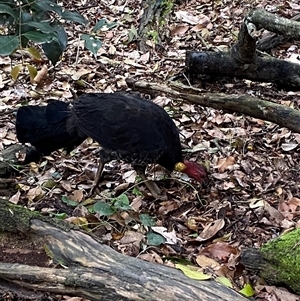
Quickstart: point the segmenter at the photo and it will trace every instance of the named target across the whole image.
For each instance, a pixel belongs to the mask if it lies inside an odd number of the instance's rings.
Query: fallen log
[[[300,272],[300,262],[299,243],[300,229],[296,229],[281,236],[267,243],[260,248],[262,249],[247,249],[242,251],[241,258],[241,262],[248,270],[257,271],[259,272],[262,278],[271,284],[280,285],[286,285],[295,292],[299,294],[300,290],[299,276]]]
[[[162,84],[151,83],[142,81],[136,81],[131,79],[127,79],[128,86],[134,90],[149,94],[153,94],[157,92],[166,94],[174,100],[183,100],[188,102],[229,112],[235,112],[245,114],[252,117],[272,122],[277,124],[282,127],[286,127],[296,133],[300,133],[300,111],[288,107],[283,105],[271,102],[246,95],[228,95],[221,93],[204,93],[202,90],[181,84],[169,82],[169,86]]]
[[[300,68],[299,64],[294,63],[270,57],[259,57],[256,50],[257,44],[258,30],[263,28],[279,34],[297,39],[300,37],[300,23],[296,21],[277,16],[261,9],[254,9],[249,12],[241,26],[237,41],[232,47],[229,52],[208,52],[188,51],[186,54],[186,63],[185,61],[187,75],[191,79],[198,75],[216,78],[221,76],[226,77],[234,77],[248,79],[253,81],[268,82],[274,83],[286,89],[299,89],[300,85]]]
[[[0,220],[6,220],[0,226],[0,235],[1,249],[6,245],[8,247],[12,232],[22,233],[27,243],[38,241],[40,246],[42,240],[45,245],[46,254],[63,267],[59,269],[48,267],[29,266],[22,264],[0,263],[0,280],[9,281],[24,288],[38,291],[51,292],[57,294],[66,294],[95,300],[121,300],[152,301],[161,300],[168,301],[213,300],[244,301],[248,300],[236,292],[214,281],[198,281],[188,278],[177,269],[151,263],[145,261],[120,254],[79,229],[71,226],[61,221],[56,221],[0,199]],[[7,241],[4,246],[3,241]]]

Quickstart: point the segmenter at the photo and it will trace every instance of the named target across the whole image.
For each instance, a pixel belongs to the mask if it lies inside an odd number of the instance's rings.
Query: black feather
[[[133,97],[119,93],[107,94],[88,93],[81,96],[75,101],[72,110],[72,120],[71,124],[75,124],[85,135],[90,137],[97,141],[102,147],[110,159],[121,159],[130,163],[144,165],[156,162],[168,169],[172,170],[177,162],[181,162],[182,156],[178,130],[173,121],[165,111],[164,109],[150,101],[136,97]]]
[[[16,125],[17,138],[22,143],[31,143],[40,153],[47,155],[56,150],[61,148],[65,148],[70,151],[83,142],[87,137],[78,134],[78,131],[70,131],[67,129],[67,125],[71,112],[68,104],[61,101],[52,101],[46,106],[28,106],[20,107],[17,112]]]

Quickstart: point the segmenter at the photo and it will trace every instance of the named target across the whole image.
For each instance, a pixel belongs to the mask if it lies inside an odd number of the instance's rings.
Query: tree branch
[[[202,90],[176,83],[170,82],[169,86],[150,83],[143,81],[135,81],[129,78],[127,81],[128,86],[135,90],[146,93],[152,94],[155,92],[164,93],[176,100],[185,100],[192,103],[207,107],[224,110],[228,112],[235,112],[245,114],[252,117],[272,122],[277,124],[282,127],[286,127],[296,133],[300,133],[300,111],[278,104],[246,95],[228,95],[221,93],[203,93]]]

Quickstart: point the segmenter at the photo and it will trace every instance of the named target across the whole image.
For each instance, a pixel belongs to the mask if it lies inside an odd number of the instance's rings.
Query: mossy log
[[[230,289],[214,281],[200,281],[192,280],[176,269],[148,262],[120,254],[109,247],[100,243],[97,239],[74,227],[61,221],[53,220],[0,199],[0,220],[5,222],[1,223],[0,234],[0,286],[5,281],[31,290],[48,292],[58,294],[77,296],[97,301],[103,300],[108,301],[127,301],[131,300],[140,301],[158,301],[162,300],[169,301],[211,300],[246,301],[247,299]],[[31,245],[26,250],[38,246],[45,245],[44,253],[52,258],[56,262],[61,264],[66,269],[45,266],[5,263],[1,257],[5,254],[11,254],[9,249],[11,245],[13,239],[14,253],[23,247],[26,243]],[[16,242],[13,232],[22,233]],[[20,242],[23,236],[23,243]]]
[[[277,285],[286,285],[295,292],[299,294],[300,292],[300,284],[299,280],[300,270],[300,245],[299,241],[300,233],[300,229],[296,229],[277,238],[263,245],[260,250],[254,249],[247,249],[242,252],[241,262],[247,269],[259,271],[262,278],[266,280],[269,283]]]

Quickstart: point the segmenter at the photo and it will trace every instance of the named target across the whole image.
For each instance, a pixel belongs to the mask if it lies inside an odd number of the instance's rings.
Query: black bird
[[[147,164],[157,163],[169,170],[175,170],[185,173],[200,182],[206,179],[207,173],[204,167],[194,162],[182,160],[182,153],[178,130],[173,121],[164,109],[150,101],[141,98],[120,93],[86,93],[75,100],[72,107],[60,101],[50,102],[46,107],[32,106],[21,107],[18,111],[16,124],[17,136],[21,143],[30,142],[39,151],[45,155],[59,148],[65,148],[70,151],[82,142],[86,137],[90,137],[99,143],[102,148],[100,152],[100,161],[95,180],[95,188],[98,184],[103,170],[104,164],[114,159],[121,160],[132,164],[154,197],[159,197],[160,190],[155,183],[146,181],[145,170]]]

